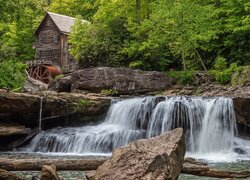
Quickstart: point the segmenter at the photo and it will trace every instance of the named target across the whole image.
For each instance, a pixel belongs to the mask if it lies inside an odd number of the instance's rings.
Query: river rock
[[[60,180],[60,178],[57,173],[56,171],[56,167],[53,163],[52,165],[48,166],[50,165],[46,165],[42,166],[42,170],[40,180]]]
[[[25,180],[21,178],[20,178],[14,174],[10,172],[3,169],[0,169],[0,179],[3,180]]]
[[[23,87],[23,91],[26,92],[31,92],[44,91],[48,89],[48,84],[46,84],[40,81],[29,77],[26,81]]]
[[[154,180],[177,179],[182,169],[182,166],[185,153],[185,143],[182,128],[178,128],[159,136],[153,138],[140,140],[129,143],[128,145],[114,150],[111,159],[106,161],[100,166],[98,168],[93,178],[91,179],[98,180],[122,180],[147,179]]]
[[[72,76],[72,90],[85,90],[93,92],[100,92],[103,90],[113,90],[118,94],[129,94],[149,92],[167,89],[173,84],[173,78],[167,77],[164,73],[153,71],[149,71],[135,70],[127,68],[120,68],[102,67],[97,68],[92,68],[79,70],[74,72]]]

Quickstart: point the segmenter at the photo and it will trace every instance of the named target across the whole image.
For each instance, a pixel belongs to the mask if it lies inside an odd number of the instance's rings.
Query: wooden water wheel
[[[38,66],[33,66],[29,68],[28,73],[30,76],[31,77],[38,80],[43,81],[41,82],[46,83],[48,84],[52,78],[53,78],[57,75],[61,73],[59,69],[58,68],[54,66],[44,65],[36,65]]]

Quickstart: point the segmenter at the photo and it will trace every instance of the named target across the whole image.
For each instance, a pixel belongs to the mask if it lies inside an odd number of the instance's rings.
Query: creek
[[[181,96],[179,97],[151,97],[135,98],[123,100],[114,99],[104,120],[98,124],[94,125],[87,125],[79,127],[67,127],[65,128],[59,127],[40,132],[28,145],[19,149],[15,154],[29,153],[42,155],[57,156],[77,156],[81,157],[88,156],[110,156],[113,149],[127,144],[132,141],[144,138],[148,138],[156,136],[175,128],[180,127],[184,127],[187,152],[185,157],[192,157],[210,163],[212,166],[229,168],[229,166],[240,167],[240,169],[250,169],[250,141],[237,137],[237,128],[233,102],[230,98],[222,97],[207,98],[199,97],[187,97]],[[186,176],[180,178],[185,179],[190,178]]]

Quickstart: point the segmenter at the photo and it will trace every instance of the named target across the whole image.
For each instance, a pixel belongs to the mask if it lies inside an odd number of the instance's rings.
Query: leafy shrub
[[[223,70],[227,68],[227,65],[226,58],[219,56],[215,59],[215,63],[214,66],[215,70]]]
[[[141,61],[132,61],[129,65],[130,68],[134,68],[137,69],[135,68],[142,69],[143,67],[143,62]]]
[[[102,91],[101,89],[101,94],[104,95],[117,95],[118,93],[118,91],[114,89],[103,89]]]
[[[194,73],[192,72],[185,71],[182,75],[181,73],[180,80],[179,82],[184,85],[191,84],[194,82]]]
[[[214,76],[216,81],[221,84],[226,84],[231,83],[232,75],[234,73],[241,73],[242,69],[242,67],[238,67],[236,63],[232,63],[229,68],[222,70],[216,70],[212,71],[212,75]]]
[[[25,70],[27,69],[27,65],[17,61],[10,60],[8,61],[4,61],[0,63],[0,88],[6,88],[14,90],[18,90],[21,89],[26,79],[26,75]]]
[[[179,84],[185,85],[189,84],[193,84],[193,83],[195,79],[194,75],[195,73],[195,71],[170,71],[165,73],[167,74],[167,75],[174,78],[175,79],[176,79]]]
[[[247,66],[243,67],[238,67],[236,73],[235,71],[232,75],[231,81],[231,85],[235,86],[240,85],[245,85],[248,81],[248,74],[250,70],[250,66]]]
[[[231,75],[230,71],[227,70],[229,69],[222,71],[214,71],[214,73],[215,81],[221,84],[226,84],[230,83],[231,79]]]

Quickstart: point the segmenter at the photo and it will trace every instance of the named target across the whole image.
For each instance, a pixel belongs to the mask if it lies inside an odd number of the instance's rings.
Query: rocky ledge
[[[61,122],[68,121],[69,124],[72,119],[80,119],[84,123],[89,121],[89,117],[93,117],[90,121],[95,121],[94,117],[101,116],[106,113],[110,105],[110,98],[106,97],[102,97],[95,94],[91,94],[85,95],[86,94],[64,93],[60,93],[49,91],[38,92],[34,94],[28,93],[18,93],[8,92],[5,90],[0,90],[0,118],[1,122],[8,121],[20,124],[27,127],[33,128],[38,126],[38,121],[41,112],[41,119],[45,126],[48,119],[50,122],[46,124],[52,125],[54,119],[59,126]]]
[[[17,135],[26,135],[30,133],[31,133],[31,129],[29,128],[24,127],[26,126],[16,125],[4,124],[0,124],[0,137],[10,136]]]

